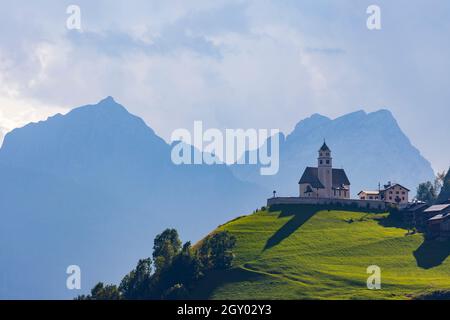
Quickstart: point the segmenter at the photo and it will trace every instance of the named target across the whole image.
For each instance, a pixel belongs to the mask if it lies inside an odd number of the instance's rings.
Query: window
[[[329,154],[327,151],[326,156],[330,156],[330,152]]]
[[[361,200],[365,200],[365,197],[363,196],[362,195]]]
[[[323,162],[324,161],[320,160],[320,164],[323,164]]]
[[[369,199],[372,200],[373,198],[373,196],[369,196]]]
[[[403,202],[405,199],[405,197],[402,197]]]
[[[390,195],[389,200],[392,200],[392,197]]]
[[[328,160],[326,160],[326,164],[329,164],[331,162]]]
[[[392,190],[391,192],[390,190],[389,194],[393,194]]]
[[[399,195],[401,193],[398,191],[396,191],[396,195]]]
[[[405,191],[404,192],[403,190],[402,195],[405,195]]]

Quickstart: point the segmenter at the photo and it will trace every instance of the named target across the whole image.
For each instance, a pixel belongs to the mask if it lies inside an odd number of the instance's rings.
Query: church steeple
[[[331,151],[328,147],[325,140],[324,141],[324,142],[321,148],[320,147],[320,151],[329,152]]]
[[[322,146],[319,150],[318,153],[319,153],[318,162],[318,167],[332,167],[332,161],[331,152],[324,139],[324,142]]]

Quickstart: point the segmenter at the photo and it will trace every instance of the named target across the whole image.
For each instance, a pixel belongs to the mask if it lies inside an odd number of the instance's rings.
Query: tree
[[[91,294],[86,296],[83,295],[76,298],[78,300],[117,300],[121,299],[121,295],[116,285],[106,285],[105,287],[104,283],[100,282],[95,285],[91,291]]]
[[[435,186],[432,182],[429,181],[424,183],[419,184],[419,185],[417,189],[416,199],[420,201],[423,201],[429,204],[431,204],[435,202],[437,197]]]
[[[186,242],[181,251],[175,256],[173,258],[170,264],[159,273],[157,279],[157,288],[159,293],[163,298],[167,296],[176,296],[179,298],[187,298],[189,292],[194,286],[198,279],[203,275],[201,269],[201,264],[199,259],[191,246],[190,242]]]
[[[449,169],[446,175],[443,177],[442,182],[442,187],[437,201],[438,203],[442,203],[449,200],[450,198],[450,169]]]
[[[139,260],[136,268],[123,278],[119,287],[119,289],[125,299],[140,299],[151,298],[153,293],[152,278],[152,269],[151,265],[152,263],[150,258]]]
[[[139,260],[137,267],[124,277],[121,282],[119,288],[115,286],[106,286],[102,283],[98,283],[91,291],[91,295],[77,297],[81,300],[90,299],[134,299],[188,299],[190,294],[206,271],[216,269],[225,269],[231,267],[234,256],[232,252],[236,242],[236,238],[228,232],[220,232],[206,238],[198,250],[193,249],[190,242],[186,242],[182,247],[177,231],[173,229],[167,229],[162,233],[156,236],[154,243],[153,261],[156,269],[152,274],[152,262],[150,258]]]
[[[186,299],[189,295],[188,291],[183,284],[175,284],[175,285],[171,287],[163,294],[162,298],[168,300],[179,300]]]
[[[181,248],[181,242],[179,238],[178,232],[174,229],[166,229],[162,234],[157,235],[154,241],[153,254],[153,258],[155,265],[156,271],[154,272],[159,273],[165,268],[171,264],[173,258],[180,252]]]
[[[236,243],[236,238],[227,231],[222,231],[210,236],[204,240],[199,250],[199,253],[201,261],[205,270],[209,270],[226,269],[231,267],[234,256],[232,250]]]
[[[446,176],[446,172],[444,171],[437,173],[434,182],[434,186],[436,194],[437,195],[439,194],[442,188],[445,181]]]

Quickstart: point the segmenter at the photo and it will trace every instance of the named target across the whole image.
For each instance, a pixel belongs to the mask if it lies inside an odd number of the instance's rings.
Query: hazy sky
[[[174,129],[182,127],[191,129],[195,120],[203,120],[206,127],[231,128],[278,128],[288,134],[298,121],[314,113],[335,117],[360,109],[372,111],[382,108],[391,110],[401,127],[437,171],[445,169],[450,165],[450,0],[365,1],[361,0],[249,1],[234,0],[162,1],[100,1],[8,1],[0,0],[0,135],[13,128],[77,106],[96,102],[109,95],[140,116],[160,135],[167,140]],[[373,3],[381,7],[382,30],[372,32],[366,28],[367,7]],[[69,4],[80,5],[82,31],[66,29],[66,9]]]

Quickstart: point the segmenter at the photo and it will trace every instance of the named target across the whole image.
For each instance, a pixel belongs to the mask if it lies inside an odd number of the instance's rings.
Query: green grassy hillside
[[[282,206],[270,211],[260,211],[251,215],[239,218],[221,226],[216,230],[226,230],[237,236],[236,255],[233,269],[214,273],[206,277],[200,284],[194,297],[214,299],[407,299],[426,292],[450,289],[450,259],[446,259],[450,252],[450,243],[425,242],[421,234],[407,235],[407,230],[400,228],[393,218],[386,214],[331,210],[325,210],[312,206]],[[368,275],[366,270],[371,264],[381,267],[382,290],[368,290],[366,284]]]

